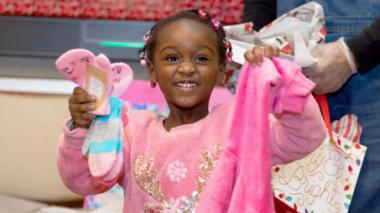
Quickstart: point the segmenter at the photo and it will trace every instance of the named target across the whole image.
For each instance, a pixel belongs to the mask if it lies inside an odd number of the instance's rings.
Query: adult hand
[[[317,65],[311,69],[311,72],[308,72],[307,76],[314,82],[316,83],[316,87],[314,91],[315,94],[323,94],[332,93],[336,91],[341,88],[344,83],[356,72],[356,68],[355,61],[354,57],[345,43],[342,38],[337,41],[325,44],[318,45],[313,49],[312,49],[311,53],[318,61]]]

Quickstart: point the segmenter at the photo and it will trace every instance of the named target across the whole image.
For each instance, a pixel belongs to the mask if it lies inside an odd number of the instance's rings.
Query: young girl
[[[187,212],[192,210],[187,208],[197,202],[197,195],[201,192],[214,168],[218,157],[223,152],[223,147],[228,141],[234,107],[233,103],[227,103],[214,107],[209,113],[209,101],[211,93],[216,84],[222,81],[228,59],[231,55],[231,49],[221,25],[203,10],[188,10],[158,22],[145,37],[146,43],[141,55],[143,63],[147,65],[152,88],[158,84],[165,97],[170,110],[168,117],[162,117],[148,111],[138,111],[129,113],[124,129],[122,169],[110,178],[91,176],[87,158],[82,155],[81,149],[90,125],[94,118],[88,111],[94,110],[95,98],[80,88],[75,88],[69,102],[69,107],[72,118],[65,123],[58,151],[58,166],[64,182],[68,188],[77,193],[83,195],[102,193],[118,183],[124,188],[125,199],[123,212]],[[289,113],[270,117],[270,129],[272,152],[272,164],[285,163],[305,156],[320,144],[325,136],[325,128],[317,105],[309,93],[301,114]],[[269,47],[260,47],[246,53],[246,59],[252,63],[261,63],[263,55],[271,56],[276,54],[276,49]]]

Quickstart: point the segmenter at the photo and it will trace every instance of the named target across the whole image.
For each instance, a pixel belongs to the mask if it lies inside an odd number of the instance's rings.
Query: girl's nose
[[[185,75],[192,75],[196,70],[193,63],[189,62],[184,62],[182,63],[181,63],[178,69],[178,72]]]

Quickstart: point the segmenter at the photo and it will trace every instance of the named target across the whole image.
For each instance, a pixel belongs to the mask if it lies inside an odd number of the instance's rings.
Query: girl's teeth
[[[196,86],[196,84],[194,83],[178,83],[177,85],[180,87],[187,88],[191,88]]]

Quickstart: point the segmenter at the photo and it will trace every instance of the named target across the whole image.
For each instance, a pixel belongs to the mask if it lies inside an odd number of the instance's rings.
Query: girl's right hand
[[[73,122],[73,127],[75,128],[80,127],[84,128],[88,128],[95,117],[96,116],[88,112],[94,110],[95,110],[96,97],[91,95],[86,91],[80,87],[76,87],[73,91],[73,93],[70,97],[69,102],[69,109]]]
[[[271,59],[275,56],[279,56],[279,48],[276,48],[278,47],[267,45],[269,46],[257,46],[245,52],[244,56],[246,60],[252,64],[256,65],[257,63],[258,65],[261,64],[263,62],[263,58],[264,56]]]

